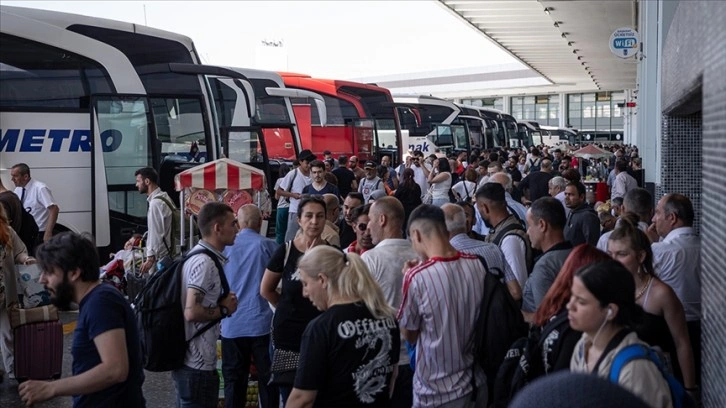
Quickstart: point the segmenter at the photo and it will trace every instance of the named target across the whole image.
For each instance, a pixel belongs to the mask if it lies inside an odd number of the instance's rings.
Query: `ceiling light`
[[[559,28],[560,24],[562,24],[562,22],[561,21],[558,21],[554,22],[554,27]]]
[[[577,54],[580,50],[578,49],[573,49],[573,54]]]
[[[577,58],[578,60],[582,60],[584,58],[582,56],[578,56]]]
[[[568,41],[568,46],[573,46],[574,42],[572,41]]]
[[[550,15],[550,12],[554,10],[554,9],[550,7],[546,7],[544,10],[544,12],[548,15]]]
[[[581,64],[583,66],[587,65],[586,64],[586,62],[582,61]]]
[[[561,35],[562,38],[565,39],[568,37],[566,36],[570,33],[563,32]]]

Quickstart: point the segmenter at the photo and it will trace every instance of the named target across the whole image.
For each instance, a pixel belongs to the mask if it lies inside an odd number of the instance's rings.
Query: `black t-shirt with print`
[[[282,274],[282,291],[273,319],[273,335],[275,346],[282,349],[294,351],[299,351],[300,344],[303,333],[308,323],[321,313],[310,301],[303,297],[302,286],[297,269],[298,260],[303,255],[292,242],[287,262],[284,262],[286,250],[286,244],[280,246],[272,256],[267,267],[270,271]]]
[[[341,305],[334,305],[310,323],[303,336],[300,360],[294,387],[303,390],[318,390],[314,407],[389,407],[389,386],[394,367],[398,364],[400,349],[400,336],[397,322],[393,316],[385,319],[376,319],[363,303],[350,303]]]

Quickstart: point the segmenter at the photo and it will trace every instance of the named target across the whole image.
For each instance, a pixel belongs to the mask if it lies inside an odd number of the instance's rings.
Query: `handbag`
[[[288,350],[280,349],[274,349],[271,367],[271,377],[269,383],[270,385],[285,386],[292,386],[294,383],[295,377],[299,362],[300,353]]]
[[[50,304],[50,294],[45,288],[43,284],[39,283],[39,279],[41,272],[37,264],[25,265],[19,264],[15,265],[17,273],[19,294],[23,296],[22,304],[24,308],[31,308],[48,305]]]
[[[28,309],[12,308],[8,312],[11,328],[14,329],[20,326],[37,322],[56,321],[60,318],[56,306],[50,305]]]
[[[433,191],[434,185],[431,185],[428,189],[427,191],[422,198],[422,204],[426,204],[428,205],[432,204],[433,200]]]

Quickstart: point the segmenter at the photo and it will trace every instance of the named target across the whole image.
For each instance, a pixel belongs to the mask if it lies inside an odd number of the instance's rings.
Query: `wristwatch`
[[[222,318],[226,318],[229,317],[229,310],[224,306],[220,305],[219,307]]]

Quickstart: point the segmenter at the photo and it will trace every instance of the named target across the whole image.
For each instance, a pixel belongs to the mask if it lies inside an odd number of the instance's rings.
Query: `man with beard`
[[[153,272],[156,268],[157,261],[162,259],[171,253],[171,245],[173,245],[173,240],[171,234],[173,220],[172,217],[171,200],[167,193],[162,191],[158,185],[159,179],[158,173],[151,167],[140,168],[135,172],[136,184],[139,193],[147,195],[148,210],[147,213],[147,240],[145,244],[146,248],[146,261],[142,264],[140,269],[142,273]]]
[[[529,239],[524,228],[515,215],[509,213],[507,206],[504,187],[498,183],[487,183],[476,192],[476,206],[485,224],[489,228],[486,241],[497,245],[502,251],[515,276],[524,285],[532,265],[532,253]]]
[[[72,376],[53,381],[26,381],[19,385],[19,394],[24,403],[30,406],[60,396],[73,396],[73,407],[145,407],[145,402],[142,392],[144,378],[140,343],[135,318],[129,304],[117,289],[110,285],[102,285],[99,279],[100,264],[94,244],[77,234],[70,232],[65,232],[51,238],[37,249],[36,257],[42,272],[39,282],[43,284],[51,295],[51,302],[62,310],[68,310],[72,301],[79,305],[79,313],[72,346],[73,361]]]
[[[573,247],[585,243],[593,246],[597,245],[600,235],[600,220],[595,211],[585,201],[585,186],[581,183],[569,183],[565,189],[565,203],[570,211],[564,231],[565,239],[571,243]]]
[[[356,240],[356,232],[354,226],[353,210],[358,207],[363,205],[363,195],[358,192],[351,192],[346,197],[343,203],[343,211],[344,217],[338,222],[340,241],[340,248],[347,248],[350,244]]]
[[[354,222],[352,225],[356,233],[356,240],[351,243],[344,251],[346,253],[354,253],[361,255],[368,250],[374,247],[370,232],[367,228],[369,220],[369,211],[372,204],[365,204],[367,205],[359,206],[352,211],[351,218]]]

